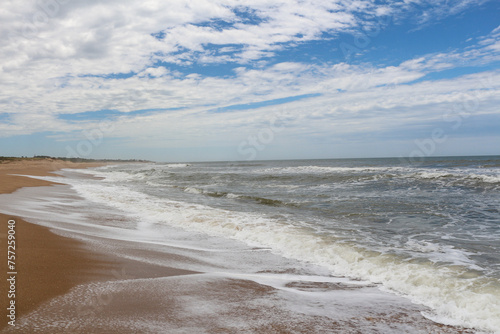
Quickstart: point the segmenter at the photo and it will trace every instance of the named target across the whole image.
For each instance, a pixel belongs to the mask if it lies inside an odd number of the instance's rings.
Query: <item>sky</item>
[[[405,0],[399,1],[353,0],[322,1],[318,0],[174,0],[170,1],[82,0],[2,0],[0,9],[0,156],[23,156],[46,155],[64,157],[127,159],[145,159],[157,161],[205,161],[385,157],[403,157],[414,162],[429,156],[460,155],[500,155],[500,2],[483,0]]]

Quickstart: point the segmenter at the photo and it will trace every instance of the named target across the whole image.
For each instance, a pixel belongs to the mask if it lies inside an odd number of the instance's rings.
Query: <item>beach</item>
[[[51,232],[46,228],[26,222],[22,218],[0,214],[1,224],[1,234],[2,246],[7,244],[8,220],[15,221],[16,243],[16,263],[18,275],[16,285],[17,289],[15,298],[16,304],[16,319],[33,310],[42,303],[66,292],[71,288],[81,283],[96,279],[105,273],[104,267],[111,265],[111,262],[106,262],[106,257],[85,251],[82,244],[73,240],[59,237]],[[76,164],[59,161],[42,160],[40,161],[17,161],[0,165],[0,177],[2,181],[0,185],[0,193],[11,193],[22,187],[50,186],[49,182],[12,174],[43,176],[61,168],[84,168],[92,166],[96,166],[100,164]],[[1,280],[1,292],[8,291],[7,280]],[[7,293],[2,293],[1,297],[2,305],[8,305]],[[3,258],[7,259],[7,247],[2,247],[1,252]],[[1,328],[6,327],[8,318],[2,317]],[[96,274],[101,270],[101,275]]]
[[[85,212],[79,207],[63,212],[23,211],[18,201],[25,200],[28,206],[44,197],[59,196],[51,205],[73,196],[70,187],[58,184],[67,182],[51,172],[63,169],[69,178],[73,175],[69,169],[79,169],[78,184],[86,184],[86,178],[97,184],[101,181],[95,175],[81,174],[81,169],[100,166],[96,164],[76,164],[47,160],[5,163],[0,165],[0,191],[3,195],[0,210],[7,213],[0,215],[2,244],[7,246],[8,227],[15,224],[15,298],[8,298],[9,282],[4,279],[0,285],[3,311],[11,300],[16,299],[15,326],[8,325],[9,317],[2,316],[2,333],[20,332],[55,333],[191,333],[304,333],[308,332],[353,333],[361,332],[380,333],[471,333],[475,331],[437,323],[423,316],[427,309],[392,294],[382,292],[373,283],[336,276],[313,264],[282,257],[258,246],[247,246],[235,241],[227,242],[217,237],[189,234],[183,230],[141,222],[139,218],[122,217],[119,212],[109,213],[107,207],[94,206]],[[1,256],[7,259],[7,248],[2,246]],[[37,179],[11,174],[30,175],[45,178]],[[135,228],[121,228],[132,222]],[[4,275],[10,271],[2,264]],[[88,224],[90,219],[97,222],[95,226]],[[225,213],[228,222],[234,218]]]
[[[121,277],[121,271],[134,272],[135,277],[154,277],[184,274],[189,272],[172,268],[160,268],[150,265],[142,265],[141,263],[90,250],[81,242],[52,233],[48,228],[27,222],[21,218],[0,213],[1,226],[0,234],[3,246],[7,244],[8,228],[8,221],[15,222],[16,250],[15,248],[16,280],[15,303],[16,307],[15,320],[28,314],[42,304],[54,298],[67,292],[72,288],[80,284],[96,281],[116,280]],[[74,163],[45,159],[32,161],[17,161],[0,165],[0,194],[11,193],[23,187],[31,187],[48,186],[54,183],[27,177],[20,175],[47,176],[62,168],[70,168],[77,169],[100,166],[100,163]],[[1,306],[9,305],[8,294],[9,288],[7,280],[2,280],[0,286],[1,292]],[[0,324],[0,328],[15,329],[7,323],[12,320],[4,316]],[[7,247],[2,247],[0,252],[3,258],[7,259]]]

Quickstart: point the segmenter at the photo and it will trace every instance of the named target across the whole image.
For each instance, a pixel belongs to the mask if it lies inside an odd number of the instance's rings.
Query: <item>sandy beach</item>
[[[59,237],[43,227],[28,223],[20,218],[0,214],[0,234],[3,245],[7,245],[7,229],[9,220],[15,220],[16,242],[16,263],[18,275],[16,285],[16,317],[22,316],[35,308],[43,302],[68,291],[71,287],[89,280],[96,279],[95,273],[111,262],[104,262],[101,257],[91,253],[82,251],[81,244],[73,240]],[[52,175],[51,172],[64,168],[82,168],[98,166],[98,164],[79,164],[43,159],[45,160],[17,161],[0,164],[0,193],[11,193],[20,188],[51,185],[49,182],[12,174],[41,176]],[[1,292],[8,291],[7,280],[3,279],[0,286]],[[1,306],[7,305],[7,293],[1,293]],[[7,248],[3,246],[0,251],[2,258],[7,258]],[[3,316],[0,326],[5,327],[9,319]],[[8,264],[2,261],[2,269]]]
[[[15,287],[16,327],[9,325],[5,312],[8,302],[9,281],[3,279],[0,284],[2,312],[1,333],[17,333],[37,332],[42,333],[169,333],[201,332],[212,333],[310,333],[327,331],[331,333],[355,333],[360,328],[370,329],[372,333],[381,333],[388,329],[423,329],[436,333],[469,333],[470,331],[438,324],[422,317],[418,308],[409,304],[408,309],[385,310],[379,305],[369,306],[365,300],[342,301],[357,314],[349,316],[350,311],[340,308],[338,314],[327,315],[310,313],[306,305],[303,311],[286,305],[316,303],[312,300],[296,301],[301,295],[321,291],[328,294],[348,295],[359,289],[358,296],[366,289],[376,303],[378,297],[373,297],[374,287],[358,288],[337,283],[291,281],[281,289],[266,283],[218,273],[203,273],[184,269],[183,263],[195,263],[199,258],[182,257],[170,250],[156,251],[152,248],[109,241],[113,251],[93,248],[90,244],[54,233],[48,228],[31,223],[16,216],[0,214],[2,248],[0,252],[3,259],[7,258],[7,240],[9,221],[15,221],[16,251],[16,282]],[[44,176],[62,168],[82,168],[99,166],[95,164],[75,164],[58,161],[45,160],[12,162],[0,165],[0,193],[11,193],[23,187],[48,186],[49,182],[12,174]],[[176,266],[160,265],[137,260],[133,258],[154,259],[180,264]],[[2,271],[7,274],[6,261],[2,261]]]
[[[92,251],[83,243],[73,239],[65,238],[51,232],[48,228],[27,222],[20,217],[11,216],[0,213],[0,238],[2,246],[7,244],[8,221],[15,221],[16,252],[16,290],[15,294],[16,310],[16,320],[34,310],[41,304],[67,292],[72,288],[80,284],[95,281],[119,280],[121,272],[133,272],[135,277],[152,277],[176,275],[190,272],[173,268],[158,267],[151,265],[146,265],[107,254]],[[43,160],[17,161],[0,164],[0,194],[11,193],[23,187],[34,187],[50,185],[54,183],[18,175],[47,176],[58,176],[52,172],[65,168],[77,169],[102,166],[98,163],[75,163],[45,159]],[[7,279],[2,279],[0,285],[1,295],[0,300],[3,311],[9,304],[8,296],[9,286]],[[0,330],[8,326],[9,317],[1,316]],[[7,259],[7,246],[1,248],[0,253],[3,259]],[[2,261],[2,269],[4,273],[8,272],[6,261]]]

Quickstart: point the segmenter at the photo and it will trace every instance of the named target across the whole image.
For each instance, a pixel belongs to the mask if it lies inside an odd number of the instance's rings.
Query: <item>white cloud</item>
[[[255,136],[264,129],[269,128],[273,119],[285,114],[283,122],[284,129],[276,135],[276,143],[284,141],[290,146],[300,146],[313,140],[332,145],[347,138],[354,138],[369,134],[375,134],[393,131],[407,132],[414,128],[427,128],[429,135],[435,127],[439,126],[446,130],[448,135],[453,134],[454,118],[460,112],[468,117],[463,119],[465,123],[478,116],[498,113],[496,106],[500,103],[499,93],[500,89],[500,72],[493,72],[466,76],[456,80],[444,80],[420,83],[413,85],[397,85],[389,87],[368,87],[340,93],[336,92],[279,106],[272,106],[251,110],[245,110],[222,113],[212,113],[203,108],[131,118],[123,118],[116,122],[114,132],[108,136],[115,137],[131,137],[135,140],[128,145],[133,148],[144,148],[153,147],[164,148],[231,146],[236,159],[238,145],[250,136]]]
[[[488,1],[489,0],[405,0],[392,3],[392,7],[393,11],[398,13],[396,21],[408,18],[408,12],[411,12],[411,18],[417,21],[420,25],[417,29],[421,28],[424,25],[430,25],[440,21],[440,20],[449,16],[456,15],[467,10],[473,6],[478,6]]]
[[[396,2],[390,7],[386,5],[377,6],[371,1],[303,1],[293,0],[269,1],[231,0],[209,1],[204,0],[163,2],[157,1],[73,1],[51,0],[39,2],[26,0],[22,1],[4,1],[1,6],[3,23],[0,31],[4,43],[0,51],[1,70],[6,73],[14,72],[19,76],[28,73],[42,73],[57,77],[69,73],[73,75],[139,72],[154,61],[161,60],[174,63],[190,63],[196,61],[209,63],[234,61],[244,63],[271,55],[289,44],[320,39],[323,33],[335,34],[354,30],[371,24],[369,19],[409,7]],[[216,45],[242,45],[240,51],[217,55],[206,49],[207,44]],[[257,24],[243,21],[236,11],[250,13],[258,19]],[[225,26],[218,28],[197,25],[204,22],[218,22],[226,22]],[[163,39],[157,39],[150,34],[164,33]],[[361,10],[368,21],[364,21],[357,16]]]
[[[63,121],[57,115],[109,109],[125,113],[137,110],[184,108],[151,115],[118,117],[112,137],[135,137],[135,145],[148,144],[176,146],[181,141],[188,145],[210,142],[214,144],[241,139],[242,133],[251,133],[256,127],[266,123],[278,107],[265,107],[250,111],[214,113],[210,110],[235,105],[307,94],[323,94],[319,97],[287,104],[286,109],[293,114],[295,121],[289,124],[290,133],[313,135],[349,132],[349,125],[356,124],[356,131],[402,125],[420,119],[431,119],[440,116],[439,108],[460,100],[460,95],[472,92],[485,103],[484,113],[492,112],[488,101],[497,101],[498,86],[492,83],[484,91],[477,88],[480,78],[472,76],[431,82],[411,83],[430,73],[467,64],[485,64],[499,59],[499,27],[467,49],[427,55],[405,61],[396,66],[377,67],[372,65],[326,64],[307,64],[289,61],[268,66],[265,58],[303,42],[321,40],[326,33],[330,36],[369,27],[381,16],[390,14],[397,18],[404,17],[411,8],[426,5],[427,11],[411,10],[420,13],[420,22],[465,10],[473,3],[469,1],[444,2],[430,7],[425,1],[404,1],[378,6],[372,1],[315,1],[283,0],[270,2],[262,0],[122,1],[77,1],[47,0],[43,9],[38,1],[20,1],[3,1],[0,7],[2,46],[0,50],[0,105],[2,112],[11,114],[9,124],[0,125],[2,136],[50,131],[65,135],[57,138],[65,140],[97,125],[96,120],[83,123]],[[195,73],[186,76],[166,67],[152,66],[159,61],[171,64],[195,64],[199,66],[232,62],[242,64],[231,77],[210,77]],[[131,73],[131,77],[118,79],[110,74]],[[393,114],[399,108],[406,110],[404,115]],[[360,119],[360,115],[371,120],[369,124]],[[498,73],[493,71],[492,76],[498,80]],[[248,17],[237,14],[246,11]]]

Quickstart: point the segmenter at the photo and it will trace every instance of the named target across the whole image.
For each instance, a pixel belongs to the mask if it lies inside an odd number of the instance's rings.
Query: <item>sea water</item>
[[[77,171],[64,170],[65,181],[78,196],[93,204],[93,211],[80,218],[81,210],[73,210],[77,224],[58,225],[61,230],[66,229],[84,234],[166,246],[173,252],[197,260],[182,264],[183,268],[248,279],[280,289],[290,288],[291,281],[356,284],[407,300],[423,307],[423,314],[428,318],[441,323],[466,327],[492,333],[500,329],[500,157],[453,157],[449,158],[429,158],[418,164],[399,159],[362,159],[226,162],[167,164],[158,163],[124,164]],[[328,305],[336,305],[335,296],[324,293],[303,297],[316,300],[322,306],[311,312],[315,302],[310,300],[303,312],[323,315],[328,313]],[[283,273],[298,264],[306,269],[307,277],[296,271],[285,280]],[[129,219],[98,219],[110,215],[110,208]],[[55,206],[75,206],[75,201],[64,202],[65,194]],[[81,178],[82,173],[99,178]],[[32,209],[37,212],[36,203],[32,201]]]

